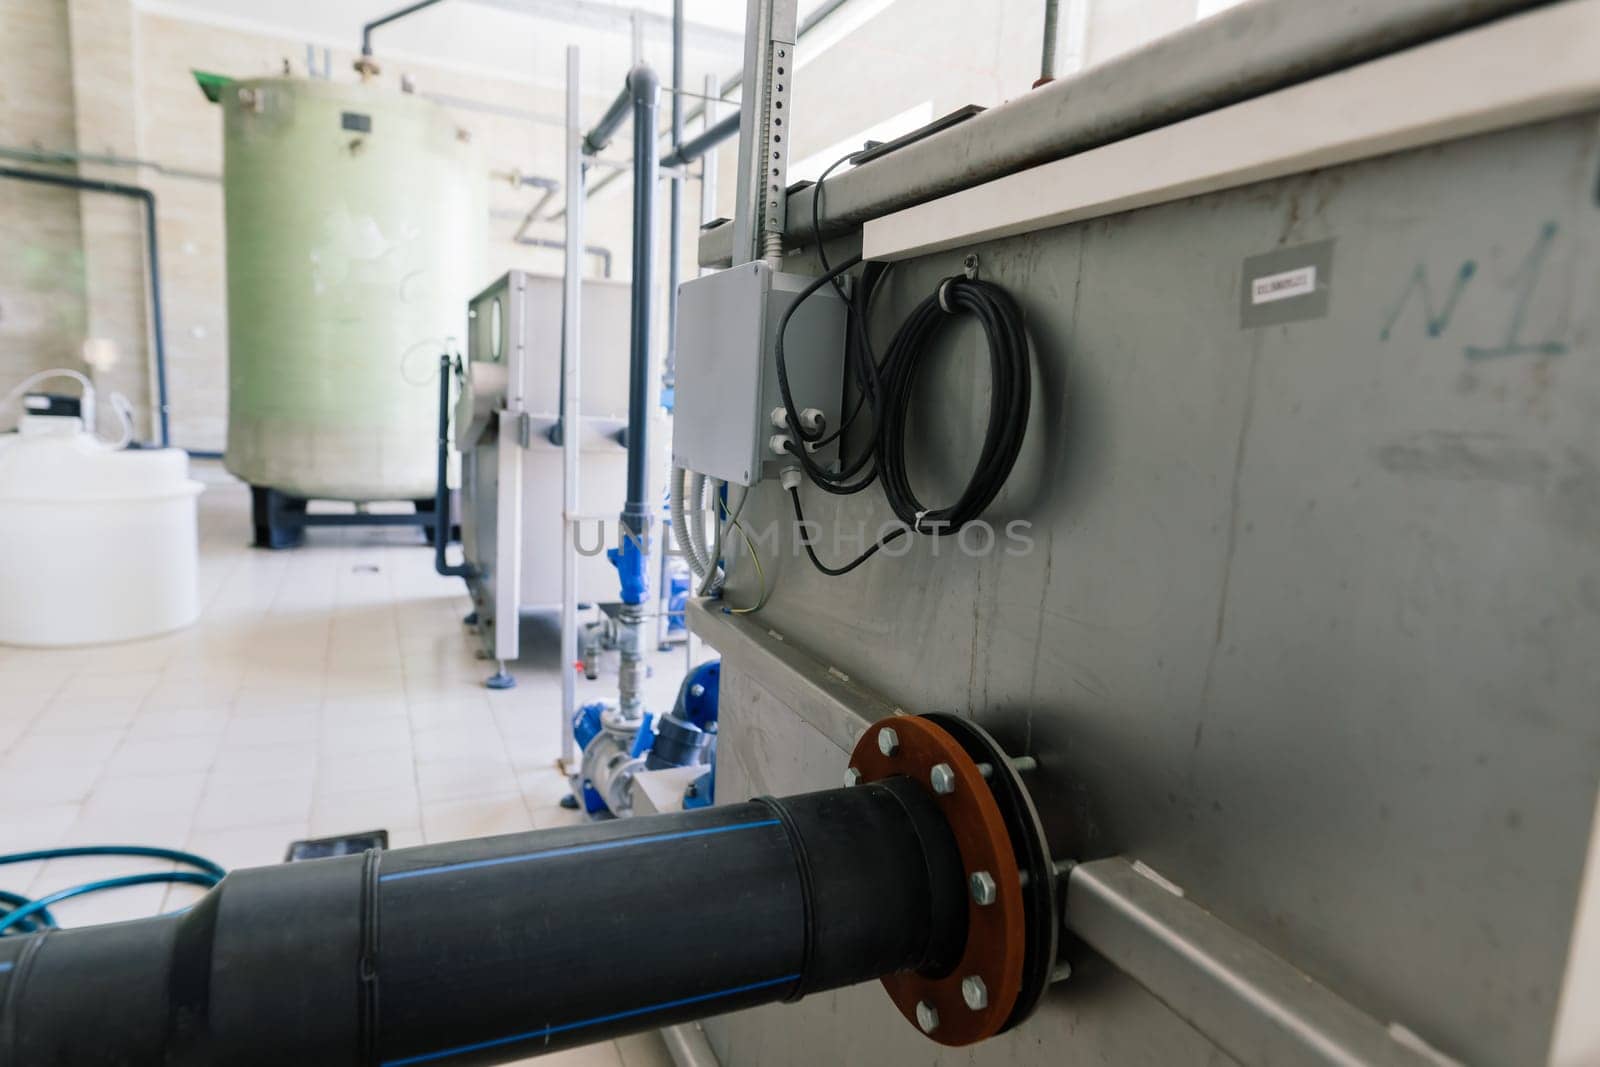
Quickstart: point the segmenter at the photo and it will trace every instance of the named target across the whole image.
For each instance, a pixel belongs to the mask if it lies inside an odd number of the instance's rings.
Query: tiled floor
[[[438,578],[414,531],[315,530],[307,547],[277,554],[248,548],[248,499],[245,490],[218,471],[196,468],[210,486],[201,499],[201,620],[184,632],[153,640],[98,648],[43,651],[0,647],[0,852],[71,844],[136,843],[188,848],[229,867],[278,863],[291,840],[386,827],[394,847],[550,826],[578,817],[556,805],[567,785],[558,772],[559,646],[554,624],[532,628],[514,691],[490,692],[481,686],[489,666],[475,659],[460,619],[469,606],[460,580]],[[65,902],[52,910],[65,926],[145,916],[189,902],[193,887],[142,886]],[[137,861],[82,859],[0,868],[0,886],[35,895],[104,875],[141,870]],[[649,1035],[538,1059],[538,1064],[635,1067],[670,1063],[657,1037]],[[677,652],[658,656],[651,685],[655,701],[670,700],[685,660]],[[614,668],[582,691],[591,700],[614,695]]]

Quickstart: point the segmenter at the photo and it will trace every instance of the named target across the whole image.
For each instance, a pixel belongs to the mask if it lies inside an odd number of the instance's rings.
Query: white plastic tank
[[[82,430],[77,418],[24,417],[17,432],[0,434],[0,643],[39,647],[83,645],[150,637],[190,625],[198,615],[197,572],[197,498],[203,487],[189,477],[187,454],[177,449],[117,450]]]

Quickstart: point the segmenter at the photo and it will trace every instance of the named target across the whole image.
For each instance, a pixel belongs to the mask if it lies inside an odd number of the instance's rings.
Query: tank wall
[[[1600,363],[1595,353],[1600,125],[1591,113],[941,253],[898,265],[877,298],[873,329],[880,343],[968,252],[1020,301],[1036,353],[1034,408],[1022,461],[988,516],[997,539],[917,538],[841,579],[819,576],[794,546],[787,497],[773,482],[756,487],[742,521],[784,539],[760,555],[774,591],[758,627],[904,709],[966,712],[1041,765],[1029,782],[1060,850],[1087,860],[1122,853],[1146,862],[1208,909],[1379,1019],[1396,1022],[1462,1063],[1547,1063],[1600,778]],[[1080,950],[1073,974],[1024,1027],[973,1050],[933,1050],[890,1016],[881,991],[866,988],[726,1017],[707,1026],[724,1062],[778,1065],[835,1062],[1218,1064],[1224,1055],[1137,987]],[[818,734],[815,709],[793,695],[776,653],[725,661],[718,795],[814,788],[837,782],[846,749]],[[972,468],[989,403],[987,359],[977,330],[962,323],[929,352],[910,430],[911,478],[929,505],[946,503]],[[1259,325],[1242,315],[1241,296],[1252,258],[1284,249],[1315,255],[1325,244],[1329,301],[1320,315]],[[849,498],[803,492],[825,561],[853,556],[890,515],[877,488]],[[747,559],[738,562],[728,598],[749,603],[760,585]]]
[[[225,212],[228,250],[229,370],[228,469],[246,481],[309,497],[362,500],[417,498],[433,492],[437,356],[464,347],[466,299],[477,286],[485,226],[481,161],[474,145],[442,109],[426,101],[376,88],[273,79],[234,83],[225,94]]]

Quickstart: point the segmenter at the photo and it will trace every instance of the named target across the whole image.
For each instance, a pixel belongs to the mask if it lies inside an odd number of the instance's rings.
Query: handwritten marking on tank
[[[1532,299],[1558,228],[1555,222],[1546,222],[1532,248],[1508,281],[1508,285],[1516,291],[1504,341],[1499,345],[1484,347],[1468,345],[1463,352],[1470,359],[1482,359],[1523,354],[1554,355],[1564,354],[1567,349],[1566,343],[1553,339],[1537,342],[1523,342],[1521,336],[1529,305]]]
[[[1523,355],[1555,356],[1564,354],[1569,346],[1556,335],[1532,342],[1523,338],[1530,307],[1538,289],[1552,246],[1559,231],[1559,225],[1552,221],[1542,224],[1532,245],[1509,276],[1498,282],[1499,289],[1512,293],[1499,343],[1463,344],[1462,353],[1467,360],[1478,361]],[[1423,325],[1428,337],[1441,337],[1449,331],[1469,284],[1479,273],[1477,260],[1466,259],[1461,264],[1439,302],[1431,283],[1427,264],[1419,263],[1410,274],[1379,331],[1379,340],[1390,341],[1412,302],[1420,302]],[[1566,329],[1563,322],[1555,331],[1557,335]],[[1493,297],[1477,297],[1480,303]]]
[[[1389,340],[1413,293],[1420,293],[1426,332],[1429,337],[1438,337],[1447,329],[1466,285],[1475,274],[1477,265],[1473,260],[1466,260],[1461,266],[1440,308],[1435,310],[1433,294],[1425,264],[1418,264],[1389,315],[1380,333],[1380,340]]]

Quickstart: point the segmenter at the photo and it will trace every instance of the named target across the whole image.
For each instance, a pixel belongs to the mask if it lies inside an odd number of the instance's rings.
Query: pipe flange
[[[1008,1029],[1038,1001],[1030,979],[1039,940],[1029,929],[1030,915],[1039,915],[1026,898],[1018,859],[1028,864],[1030,886],[1044,878],[1049,893],[1048,873],[1033,871],[1027,857],[1019,856],[1004,809],[982,772],[967,743],[934,717],[897,715],[869,726],[858,742],[849,762],[863,783],[904,775],[932,792],[954,836],[969,882],[967,939],[959,962],[945,974],[905,972],[885,976],[881,983],[906,1019],[933,1040],[952,1047],[972,1044]],[[880,732],[893,729],[895,745],[880,741]],[[972,997],[973,977],[980,981],[984,997]],[[1053,959],[1054,931],[1050,936]]]
[[[1053,980],[1059,948],[1060,909],[1056,905],[1060,882],[1041,820],[1016,763],[987,731],[968,718],[946,713],[929,713],[926,717],[953,735],[970,757],[991,769],[986,781],[1002,813],[1019,868],[1029,874],[1022,891],[1027,940],[1022,989],[1001,1032],[1018,1025],[1030,1015]]]

